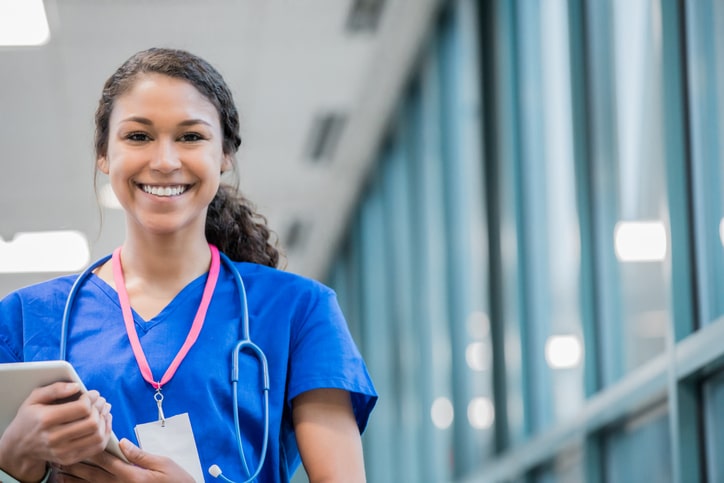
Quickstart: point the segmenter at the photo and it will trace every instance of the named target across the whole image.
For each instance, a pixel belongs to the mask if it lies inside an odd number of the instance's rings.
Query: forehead
[[[192,84],[186,80],[155,73],[137,75],[132,81],[128,89],[115,100],[111,116],[111,123],[130,116],[139,116],[151,119],[155,118],[174,119],[199,119],[204,120],[215,125],[219,125],[219,114],[212,102]]]

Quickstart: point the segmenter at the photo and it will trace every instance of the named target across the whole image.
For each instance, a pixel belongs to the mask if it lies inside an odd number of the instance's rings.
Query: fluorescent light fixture
[[[618,259],[623,262],[656,262],[665,260],[667,249],[667,245],[666,230],[663,223],[659,221],[639,221],[635,222],[620,222],[615,225],[614,233],[615,251]]]
[[[719,232],[720,240],[723,246],[724,246],[724,219],[723,217],[720,221],[719,228]]]
[[[42,0],[0,0],[0,46],[37,46],[47,43],[50,37],[50,32],[44,7]]]
[[[582,356],[583,352],[582,345],[578,337],[574,335],[556,335],[548,338],[545,345],[545,357],[549,366],[554,369],[564,369],[575,368],[581,364]]]
[[[454,419],[454,410],[451,400],[445,397],[439,397],[434,400],[431,409],[431,418],[434,426],[440,429],[446,429],[450,427]]]
[[[486,397],[477,397],[472,399],[468,405],[467,412],[468,420],[471,426],[476,429],[487,429],[491,427],[494,421],[494,408],[490,399]]]
[[[88,242],[85,236],[77,231],[48,231],[46,232],[34,232],[18,233],[12,240],[7,242],[0,238],[0,273],[63,272],[77,272],[86,266],[90,258]]]
[[[98,196],[99,196],[99,201],[102,206],[111,209],[116,209],[120,210],[122,207],[114,192],[110,183],[106,183],[100,188]]]

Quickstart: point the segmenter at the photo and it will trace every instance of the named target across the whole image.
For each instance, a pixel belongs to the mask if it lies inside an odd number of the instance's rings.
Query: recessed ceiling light
[[[354,0],[347,19],[347,29],[351,32],[373,32],[377,30],[383,10],[385,0]]]
[[[47,43],[50,37],[50,33],[43,1],[39,0],[0,0],[0,46],[37,46]]]
[[[283,239],[283,243],[286,250],[289,252],[297,251],[303,248],[306,241],[309,227],[299,219],[294,219],[288,226]]]
[[[317,115],[312,123],[307,146],[307,158],[316,162],[323,161],[329,161],[333,159],[341,136],[346,123],[346,116],[338,112],[325,112]]]

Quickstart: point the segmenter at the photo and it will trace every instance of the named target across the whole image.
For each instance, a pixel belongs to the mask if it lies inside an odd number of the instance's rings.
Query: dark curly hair
[[[152,48],[134,54],[111,75],[105,83],[95,116],[95,145],[96,159],[107,155],[110,117],[116,99],[132,88],[137,77],[150,72],[188,81],[215,106],[219,114],[223,133],[222,152],[233,158],[241,143],[239,132],[239,116],[230,90],[220,73],[206,61],[186,51],[173,49]],[[206,235],[208,242],[215,245],[233,260],[251,262],[274,267],[280,264],[280,253],[276,246],[276,237],[268,227],[266,218],[256,212],[254,205],[241,194],[236,186],[221,184],[208,209],[206,224]]]

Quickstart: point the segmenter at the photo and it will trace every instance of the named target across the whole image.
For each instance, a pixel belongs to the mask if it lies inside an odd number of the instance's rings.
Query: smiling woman
[[[276,269],[280,256],[265,221],[235,187],[222,184],[221,174],[234,168],[234,155],[240,144],[238,115],[229,89],[217,71],[204,60],[183,50],[152,49],[132,55],[106,82],[96,114],[96,170],[106,174],[125,215],[126,235],[123,245],[78,276],[63,277],[15,291],[0,302],[0,363],[53,359],[59,354],[73,364],[90,392],[77,401],[56,404],[74,391],[60,382],[32,393],[0,440],[0,475],[36,482],[53,470],[57,481],[204,481],[203,468],[214,478],[231,481],[218,470],[220,466],[238,481],[287,482],[302,461],[311,481],[365,481],[360,434],[378,397],[332,291],[318,282]],[[131,465],[103,451],[112,431],[122,438],[121,449]]]
[[[214,105],[191,84],[183,80],[159,74],[151,73],[137,76],[134,85],[115,100],[109,121],[108,136],[105,152],[98,153],[98,168],[108,176],[116,196],[126,212],[127,231],[138,230],[177,238],[184,236],[194,237],[204,229],[206,209],[218,191],[221,173],[232,168],[231,153],[224,153],[221,142],[223,138],[219,115]]]

